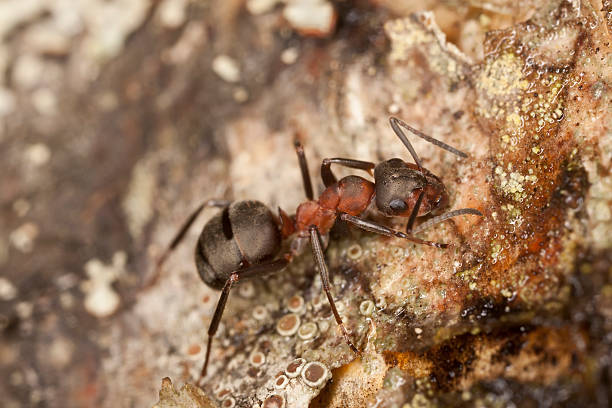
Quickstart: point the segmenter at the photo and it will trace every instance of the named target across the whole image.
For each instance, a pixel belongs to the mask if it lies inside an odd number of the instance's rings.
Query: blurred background
[[[292,211],[304,197],[291,143],[295,131],[302,132],[315,181],[317,164],[323,156],[345,156],[379,160],[400,150],[389,131],[379,140],[376,136],[389,114],[401,114],[431,132],[445,119],[460,119],[461,93],[448,103],[455,108],[437,109],[436,81],[424,74],[417,60],[415,87],[397,96],[389,83],[345,81],[351,79],[382,75],[390,43],[382,28],[386,21],[421,10],[431,10],[440,29],[470,63],[483,60],[486,33],[525,21],[535,13],[539,2],[491,0],[353,1],[199,0],[0,0],[0,366],[0,405],[7,408],[38,407],[151,406],[157,399],[161,378],[170,375],[188,382],[202,359],[200,349],[171,350],[176,342],[165,338],[182,337],[181,327],[189,326],[189,337],[181,343],[195,347],[201,342],[217,293],[204,288],[195,277],[191,248],[201,223],[191,231],[186,248],[174,254],[178,278],[169,281],[173,299],[159,296],[139,305],[140,288],[151,276],[153,261],[186,216],[204,198],[253,198]],[[362,114],[344,98],[372,87],[369,111]],[[177,296],[208,302],[206,319],[192,313],[196,306],[169,306]],[[485,158],[487,146],[457,138],[455,143]],[[592,392],[599,392],[611,383],[609,377],[591,377]],[[609,255],[600,262],[604,271],[610,263]],[[358,130],[366,125],[377,127],[361,134]],[[164,344],[149,348],[148,340]],[[442,156],[431,156],[435,167]],[[364,76],[349,76],[352,68]],[[609,343],[610,331],[600,333]]]

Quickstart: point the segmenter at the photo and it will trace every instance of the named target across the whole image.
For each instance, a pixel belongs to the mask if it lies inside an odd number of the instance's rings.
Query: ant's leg
[[[375,163],[365,161],[343,158],[326,158],[322,161],[321,168],[321,176],[323,180],[325,186],[328,187],[333,184],[337,181],[337,179],[331,170],[331,164],[336,164],[344,166],[350,168],[362,170],[366,171],[372,175],[372,170],[376,167]]]
[[[350,215],[346,213],[341,213],[339,218],[352,224],[361,229],[390,237],[397,237],[405,239],[409,241],[439,248],[447,248],[450,244],[438,243],[419,239],[400,231],[397,231],[385,226]]]
[[[332,297],[330,290],[329,271],[324,257],[319,230],[315,225],[311,225],[309,229],[311,246],[314,258],[319,268],[323,288],[325,292],[336,321],[339,326],[340,326],[346,341],[350,347],[355,353],[360,353],[354,345],[350,339],[349,334],[336,308],[335,303]]]
[[[417,233],[425,230],[436,224],[456,216],[468,214],[476,215],[482,217],[483,215],[480,211],[470,208],[465,208],[447,212],[439,216],[432,218],[416,227],[412,232]]]
[[[305,193],[308,200],[314,200],[313,189],[312,184],[303,147],[300,141],[296,139],[294,142],[294,144],[302,176]]]
[[[276,260],[251,266],[241,270],[232,273],[227,280],[223,288],[220,296],[212,319],[208,331],[208,340],[205,360],[197,383],[199,387],[202,380],[206,375],[211,350],[212,340],[217,330],[227,302],[228,297],[233,285],[240,280],[258,275],[264,272],[276,272],[286,267],[289,262],[286,258]]]
[[[408,221],[406,228],[406,232],[407,234],[411,234],[413,226],[419,211],[424,195],[424,191],[422,191],[419,195],[417,201],[414,206]]]
[[[467,154],[464,153],[453,147],[430,136],[410,126],[403,121],[395,117],[390,117],[389,121],[393,130],[401,141],[406,146],[419,168],[423,168],[416,152],[400,127],[403,127],[414,134],[439,147],[463,158],[467,158]]]
[[[230,201],[224,200],[207,200],[198,206],[195,211],[191,214],[189,216],[175,235],[171,242],[156,262],[155,270],[153,276],[150,280],[144,287],[145,288],[153,286],[157,281],[159,277],[161,268],[166,259],[182,240],[186,233],[203,209],[207,207],[221,207],[219,208],[227,207],[230,203]]]

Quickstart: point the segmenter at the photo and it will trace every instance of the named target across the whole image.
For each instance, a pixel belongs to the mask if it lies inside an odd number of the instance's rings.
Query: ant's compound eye
[[[406,204],[403,200],[399,199],[394,199],[390,201],[389,206],[393,211],[398,212],[402,212],[406,210],[407,209],[407,205]]]

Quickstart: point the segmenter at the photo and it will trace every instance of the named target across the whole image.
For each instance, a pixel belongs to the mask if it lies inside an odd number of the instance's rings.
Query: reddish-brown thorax
[[[334,224],[338,213],[347,213],[354,216],[358,216],[366,210],[374,196],[375,188],[374,183],[358,176],[351,175],[343,178],[325,189],[317,201],[308,201],[303,203],[297,208],[295,220],[296,233],[301,236],[307,236],[309,226],[313,224],[317,226],[321,234],[327,234]]]

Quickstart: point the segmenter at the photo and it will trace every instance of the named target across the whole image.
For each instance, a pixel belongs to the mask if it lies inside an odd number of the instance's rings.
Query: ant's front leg
[[[359,218],[346,213],[340,213],[340,219],[352,224],[361,229],[382,235],[392,237],[396,237],[420,244],[441,248],[447,248],[450,244],[438,243],[430,241],[422,240],[407,234],[376,223]]]
[[[447,213],[432,218],[416,227],[418,228],[412,229],[419,210],[425,192],[421,192],[413,209],[406,227],[406,233],[409,234],[417,233],[425,230],[436,224],[457,216],[469,214],[483,217],[481,212],[475,209],[469,208],[465,208],[447,212]]]
[[[407,234],[411,234],[412,232],[412,228],[417,217],[424,195],[424,191],[421,191],[414,206],[409,218],[406,228],[406,232]]]
[[[430,219],[424,222],[412,230],[413,233],[421,232],[439,223],[451,218],[461,215],[468,215],[466,214],[476,215],[482,217],[483,215],[480,211],[475,209],[469,208],[464,208],[462,209],[454,210],[441,215]]]

